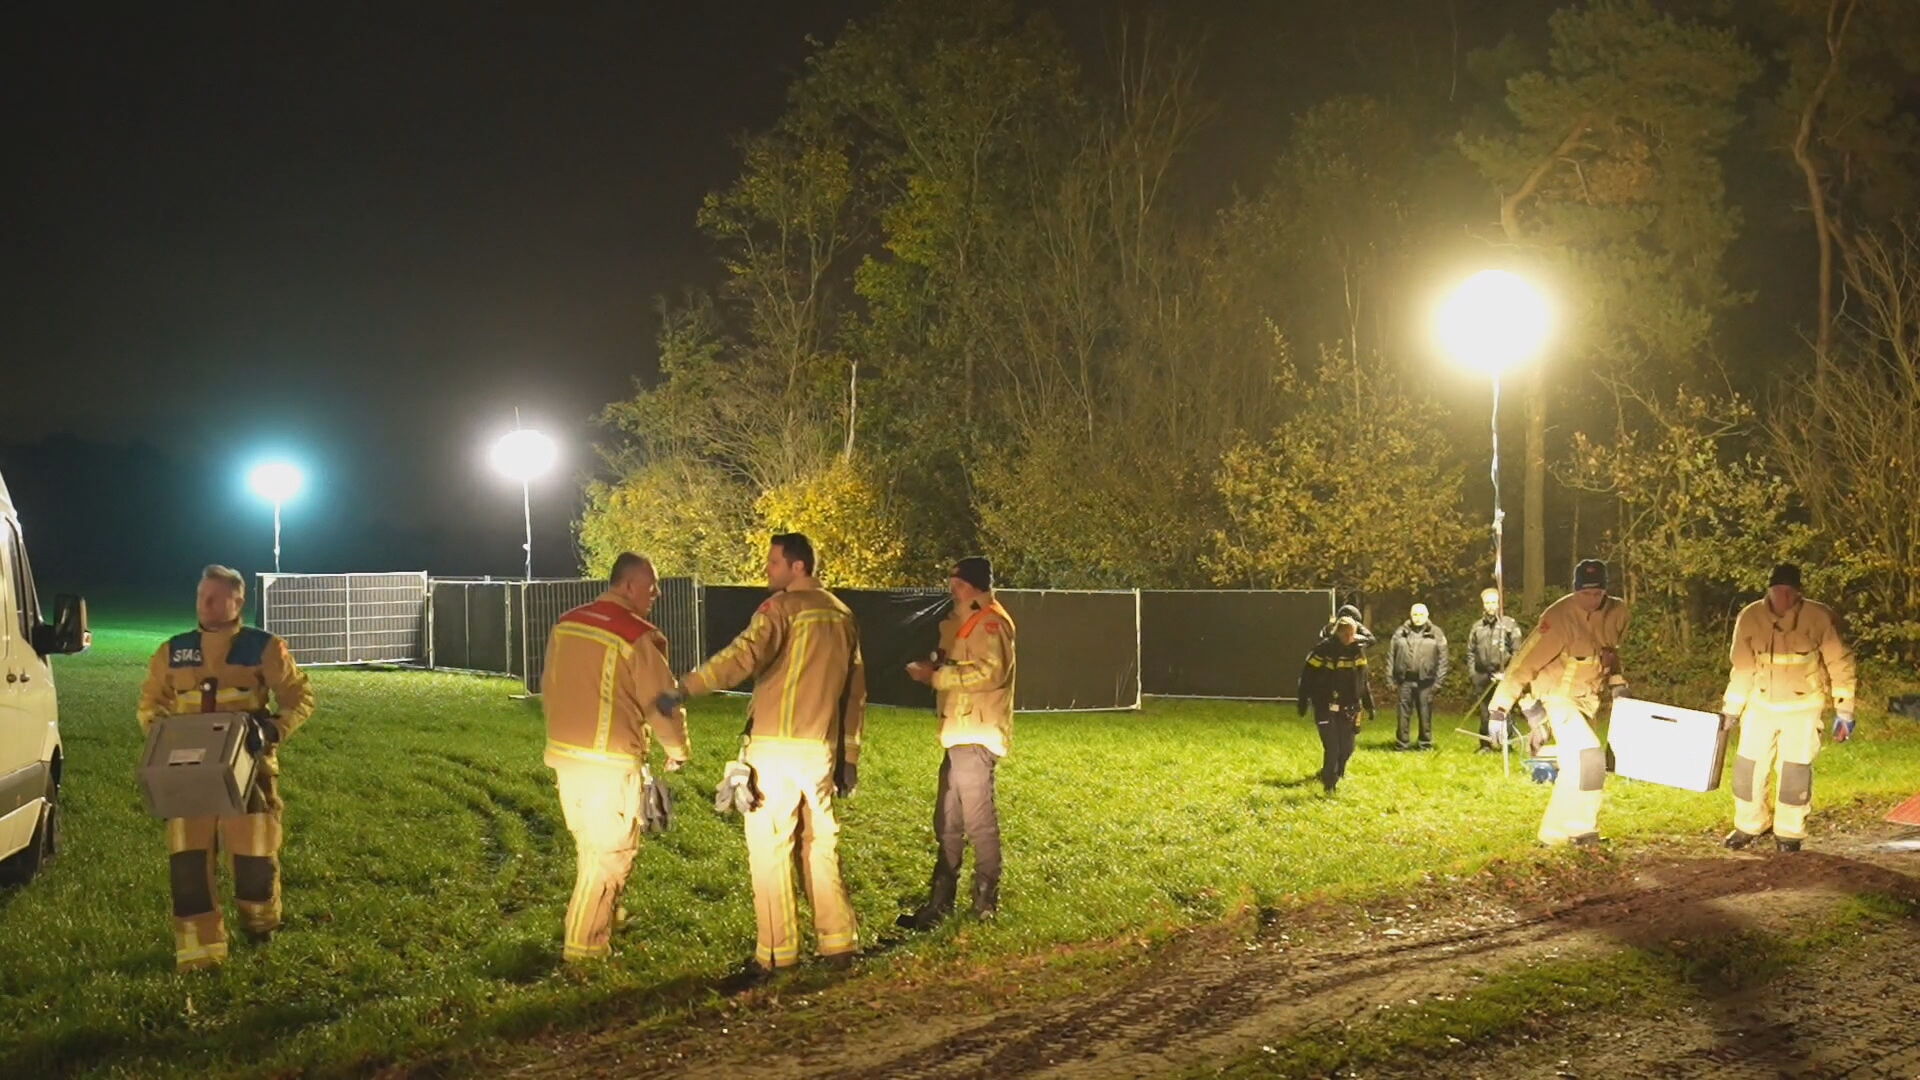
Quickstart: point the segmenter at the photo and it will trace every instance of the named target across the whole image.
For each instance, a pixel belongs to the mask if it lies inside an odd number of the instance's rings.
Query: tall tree
[[[1736,301],[1720,274],[1720,259],[1737,229],[1737,214],[1727,206],[1717,153],[1739,119],[1736,95],[1758,72],[1753,58],[1730,31],[1674,19],[1645,0],[1600,0],[1552,15],[1547,65],[1506,81],[1506,117],[1495,129],[1465,133],[1460,144],[1497,191],[1500,236],[1512,260],[1554,280],[1568,318],[1565,336],[1554,351],[1564,385],[1574,364],[1665,386],[1673,386],[1702,355],[1715,313]],[[1545,495],[1548,382],[1546,366],[1538,365],[1527,388],[1523,606],[1536,611],[1545,600]]]

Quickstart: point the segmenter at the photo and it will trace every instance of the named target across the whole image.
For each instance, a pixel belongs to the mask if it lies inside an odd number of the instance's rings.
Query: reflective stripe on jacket
[[[263,716],[278,712],[276,727],[284,740],[312,714],[313,702],[307,675],[299,669],[283,639],[260,629],[240,626],[225,630],[196,630],[173,636],[152,654],[136,714],[143,731],[157,718],[191,712],[245,712]]]
[[[1772,706],[1821,708],[1830,701],[1839,710],[1852,702],[1857,687],[1854,657],[1842,638],[1835,615],[1827,605],[1803,599],[1784,615],[1775,617],[1764,598],[1743,607],[1736,620],[1730,652],[1731,672],[1723,703],[1723,712],[1740,715],[1749,705],[1763,701]]]
[[[1373,704],[1368,677],[1368,661],[1359,642],[1344,645],[1335,637],[1317,643],[1303,662],[1297,692],[1298,700],[1322,709],[1338,706],[1342,711],[1372,710]]]
[[[948,655],[932,676],[940,719],[940,742],[945,748],[968,744],[982,745],[1000,757],[1009,753],[1012,735],[1015,685],[1015,625],[1009,614],[990,593],[961,610],[957,607],[943,620],[939,633]]]
[[[1617,597],[1608,596],[1597,611],[1589,612],[1580,607],[1578,595],[1570,594],[1551,604],[1542,614],[1533,632],[1523,641],[1493,695],[1488,707],[1507,710],[1529,685],[1535,698],[1568,700],[1589,718],[1597,713],[1601,694],[1610,673],[1604,669],[1602,650],[1617,650],[1629,620],[1628,605]]]
[[[857,763],[864,722],[866,689],[855,618],[841,601],[823,588],[777,592],[758,608],[743,632],[684,679],[685,690],[694,695],[727,689],[754,679],[749,735],[756,739],[789,739],[839,745],[844,725],[844,759]]]
[[[683,760],[691,754],[683,709],[662,715],[654,704],[660,694],[674,687],[665,635],[641,617],[625,598],[609,590],[596,600],[564,614],[550,634],[542,677],[542,703],[548,727],[547,762],[563,759],[616,764],[640,763],[647,758],[649,731],[658,736],[669,757]]]

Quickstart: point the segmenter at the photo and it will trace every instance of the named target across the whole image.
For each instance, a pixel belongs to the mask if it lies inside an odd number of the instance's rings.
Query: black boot
[[[1731,850],[1744,850],[1766,834],[1749,834],[1736,828],[1723,839],[1724,846]]]
[[[1803,841],[1798,838],[1775,837],[1777,850],[1781,852],[1791,853],[1801,851]]]
[[[998,900],[998,880],[982,880],[976,877],[972,887],[972,911],[976,917],[985,920],[994,918],[997,914]]]
[[[953,911],[957,892],[957,874],[948,873],[943,865],[937,865],[930,881],[928,898],[916,911],[899,916],[895,923],[901,928],[916,931],[927,931],[938,925]]]

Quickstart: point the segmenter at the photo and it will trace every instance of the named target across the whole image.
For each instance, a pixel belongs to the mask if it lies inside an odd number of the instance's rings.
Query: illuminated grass
[[[144,814],[132,773],[141,741],[131,714],[144,659],[172,624],[122,620],[102,628],[94,653],[59,666],[67,755],[65,853],[44,878],[0,901],[0,1076],[353,1073],[507,1037],[695,1004],[751,948],[752,913],[738,824],[710,812],[711,787],[735,743],[742,702],[705,700],[695,709],[696,766],[674,782],[679,810],[673,832],[645,844],[626,900],[632,916],[610,964],[586,971],[561,968],[556,956],[573,855],[541,756],[539,711],[508,681],[399,671],[316,671],[320,713],[283,752],[289,837],[284,853],[288,928],[265,950],[236,943],[233,960],[218,974],[173,975],[161,827]],[[1468,872],[1496,857],[1536,858],[1531,838],[1547,790],[1499,775],[1498,758],[1471,756],[1465,738],[1445,736],[1436,754],[1385,754],[1390,722],[1369,728],[1338,797],[1324,799],[1313,781],[1319,743],[1289,706],[1164,702],[1140,714],[1024,715],[999,787],[1009,855],[1001,921],[983,926],[964,921],[901,946],[868,970],[911,959],[980,958],[1164,930],[1216,918],[1246,903],[1281,905],[1309,893],[1342,896],[1399,888],[1433,872]],[[844,805],[843,862],[869,938],[920,897],[931,857],[931,802],[939,754],[928,713],[875,709],[858,797]],[[1920,766],[1918,726],[1866,713],[1862,742],[1820,758],[1820,805],[1907,795]],[[1616,837],[1718,831],[1728,818],[1727,794],[1697,795],[1612,779],[1603,827]]]

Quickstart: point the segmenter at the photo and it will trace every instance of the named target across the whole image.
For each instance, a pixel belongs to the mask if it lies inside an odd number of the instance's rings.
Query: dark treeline
[[[1811,592],[1843,600],[1866,641],[1911,650],[1920,519],[1901,489],[1920,450],[1920,252],[1914,232],[1920,7],[1897,0],[1604,0],[1555,8],[1537,3],[1354,3],[1334,89],[1304,99],[1287,66],[1217,77],[1221,42],[1190,22],[1111,15],[1094,46],[1017,4],[905,1],[850,23],[809,57],[776,124],[742,138],[739,176],[707,198],[698,215],[726,277],[662,302],[661,379],[608,408],[607,468],[579,525],[584,559],[595,570],[624,546],[652,551],[667,572],[748,577],[767,528],[814,532],[839,583],[923,582],[954,554],[983,549],[1020,585],[1334,586],[1374,603],[1475,589],[1488,573],[1487,383],[1442,361],[1428,341],[1431,307],[1446,285],[1489,265],[1529,275],[1559,299],[1559,329],[1543,361],[1509,379],[1505,424],[1509,564],[1528,612],[1550,599],[1578,554],[1607,556],[1657,636],[1687,646],[1784,558],[1806,564]],[[1284,123],[1244,124],[1247,100],[1300,100]]]

